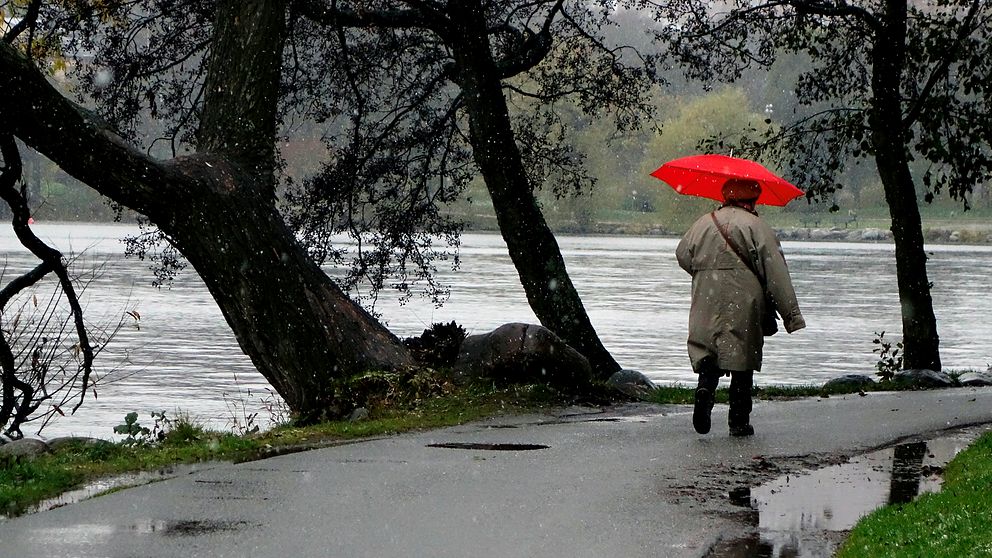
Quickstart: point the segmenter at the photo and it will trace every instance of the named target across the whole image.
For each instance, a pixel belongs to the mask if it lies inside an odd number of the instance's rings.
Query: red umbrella
[[[681,194],[699,196],[723,202],[722,188],[728,179],[743,178],[754,180],[760,184],[762,192],[756,203],[768,205],[784,206],[792,200],[804,194],[800,189],[776,175],[763,166],[753,161],[716,154],[685,157],[668,162],[650,174],[665,182]]]

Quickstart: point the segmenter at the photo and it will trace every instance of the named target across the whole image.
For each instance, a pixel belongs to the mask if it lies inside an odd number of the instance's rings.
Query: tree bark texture
[[[269,0],[242,2],[226,0],[218,7],[219,20],[206,83],[219,90],[205,99],[199,138],[201,153],[168,161],[156,160],[130,146],[97,119],[59,94],[32,64],[6,44],[0,44],[0,106],[5,107],[5,124],[15,135],[106,196],[149,217],[197,270],[221,309],[245,353],[301,419],[308,422],[344,409],[334,409],[334,379],[373,369],[393,369],[414,364],[410,354],[395,336],[345,295],[323,271],[309,259],[275,208],[272,172],[279,62],[284,31],[285,1]]]
[[[209,69],[204,86],[204,109],[201,115],[198,136],[198,151],[231,157],[247,169],[260,173],[274,187],[275,154],[274,141],[277,125],[277,111],[283,47],[286,31],[285,16],[286,0],[248,0],[240,2],[225,0],[219,3],[214,24],[214,37],[211,50],[214,55],[209,64]]]
[[[465,109],[469,117],[470,135],[474,158],[480,169],[493,202],[499,228],[519,276],[530,306],[541,323],[589,359],[597,377],[604,379],[621,368],[599,339],[568,273],[557,242],[537,204],[516,143],[496,64],[491,53],[483,7],[479,0],[462,0],[451,5],[451,20],[455,22],[456,32],[451,45],[457,69],[457,80],[464,96]]]
[[[905,53],[907,5],[905,0],[885,0],[887,13],[873,47],[873,65],[872,86],[874,102],[870,115],[870,122],[877,166],[890,212],[896,255],[897,278],[902,317],[904,354],[904,368],[941,370],[938,336],[931,292],[931,285],[928,279],[921,218],[915,186],[909,165],[909,155],[906,148],[909,132],[904,124],[900,88],[905,60]]]

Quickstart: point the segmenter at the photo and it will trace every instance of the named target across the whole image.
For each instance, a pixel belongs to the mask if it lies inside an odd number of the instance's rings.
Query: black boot
[[[753,426],[749,424],[745,424],[743,425],[731,425],[729,429],[730,431],[730,435],[736,437],[745,437],[754,435],[755,432]]]
[[[711,412],[715,401],[714,397],[717,386],[719,382],[719,375],[709,371],[699,372],[699,378],[694,400],[693,425],[695,430],[701,434],[705,434],[709,432],[711,428]]]
[[[730,407],[728,419],[730,435],[735,437],[750,436],[754,434],[754,430],[749,421],[749,416],[752,409],[752,403],[751,394],[753,382],[753,371],[732,371],[729,395],[729,403]]]
[[[714,402],[714,397],[713,392],[706,388],[697,388],[695,394],[693,418],[693,426],[697,433],[701,434],[705,434],[709,432],[711,428],[711,413]]]

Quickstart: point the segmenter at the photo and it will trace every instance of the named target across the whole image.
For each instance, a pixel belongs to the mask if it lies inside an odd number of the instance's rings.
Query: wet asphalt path
[[[701,437],[690,428],[690,407],[633,405],[601,412],[576,408],[549,415],[507,417],[443,430],[410,434],[282,456],[243,464],[216,464],[188,474],[0,523],[0,556],[73,558],[310,557],[691,557],[703,555],[718,538],[736,535],[742,528],[720,488],[703,497],[687,497],[685,488],[715,475],[728,485],[741,480],[733,477],[762,459],[781,463],[811,454],[814,461],[860,453],[909,437],[963,425],[992,422],[992,388],[963,388],[930,392],[878,393],[784,402],[756,402],[752,419],[758,434],[750,439],[732,439],[726,434],[726,406],[716,406],[713,433]],[[429,447],[437,443],[532,444],[548,448],[519,451]]]

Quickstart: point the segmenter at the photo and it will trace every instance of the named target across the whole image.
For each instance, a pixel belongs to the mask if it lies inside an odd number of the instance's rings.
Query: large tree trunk
[[[604,379],[621,368],[600,341],[568,273],[557,242],[537,204],[517,146],[496,65],[491,54],[483,8],[478,0],[465,0],[451,7],[452,18],[460,32],[452,51],[458,70],[457,79],[463,92],[470,125],[470,139],[475,160],[481,171],[493,202],[499,227],[532,309],[540,322],[589,359],[597,376]]]
[[[15,135],[106,196],[145,215],[160,227],[204,279],[246,354],[303,421],[344,410],[334,408],[333,380],[370,369],[389,369],[414,364],[409,353],[398,339],[348,297],[307,256],[276,210],[273,191],[275,113],[285,9],[283,0],[225,1],[220,4],[207,82],[216,94],[206,95],[199,137],[201,151],[216,151],[164,162],[153,159],[129,145],[94,118],[54,90],[32,64],[5,44],[0,44],[0,104],[5,110],[5,124]]]
[[[397,338],[347,296],[308,257],[273,205],[266,182],[260,185],[248,173],[226,166],[224,160],[212,161],[198,158],[177,163],[181,171],[188,174],[190,182],[200,184],[188,197],[171,206],[180,209],[156,221],[199,273],[246,353],[260,372],[304,422],[349,411],[336,407],[333,379],[369,370],[386,370],[415,364],[406,349]],[[201,180],[198,175],[205,170],[211,172]]]
[[[906,147],[909,134],[903,121],[900,87],[905,59],[906,21],[906,0],[886,0],[885,25],[877,34],[873,50],[873,68],[872,85],[874,100],[870,120],[876,163],[890,213],[896,252],[897,278],[903,325],[904,367],[908,369],[925,369],[940,370],[939,340],[926,266],[927,257],[925,252],[921,218],[915,186],[909,166],[909,156]]]

